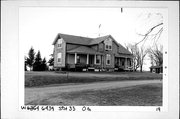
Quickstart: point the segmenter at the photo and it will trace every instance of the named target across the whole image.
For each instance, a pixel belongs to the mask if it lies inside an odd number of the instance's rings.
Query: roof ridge
[[[109,34],[110,35],[106,35],[99,37],[93,38],[95,39],[99,38],[108,37],[111,35]]]
[[[60,35],[65,35],[78,37],[86,38],[93,39],[93,38],[83,36],[77,35],[73,35],[61,33],[57,33]]]

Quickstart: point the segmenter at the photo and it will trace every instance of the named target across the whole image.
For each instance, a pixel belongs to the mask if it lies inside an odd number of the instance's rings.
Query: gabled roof
[[[93,39],[91,38],[84,37],[80,36],[70,35],[59,33],[56,37],[53,43],[53,45],[56,43],[59,38],[63,38],[63,40],[64,40],[68,43],[76,44],[85,45],[89,45],[90,43]]]
[[[98,44],[105,40],[109,37],[113,39],[114,42],[118,45],[119,49],[119,53],[121,54],[125,54],[132,55],[129,51],[120,44],[116,42],[116,40],[110,35],[108,35],[96,38],[91,38],[79,36],[65,34],[59,33],[58,34],[53,42],[53,45],[56,43],[59,38],[63,38],[63,41],[64,39],[66,43],[69,43],[83,45],[88,46]]]
[[[80,46],[76,48],[75,48],[66,52],[71,53],[80,53],[85,54],[83,53],[88,54],[86,53],[91,54],[101,54],[101,53],[96,51],[96,50],[93,49],[88,47],[89,46]]]
[[[64,40],[68,43],[76,44],[85,45],[93,45],[98,44],[103,41],[109,37],[111,36],[109,35],[108,35],[96,38],[91,38],[79,36],[65,34],[59,33],[58,34],[53,42],[53,45],[56,43],[59,38],[63,38],[63,40]]]
[[[102,42],[108,38],[111,38],[116,45],[118,45],[118,44],[114,38],[110,35],[105,35],[107,36],[97,37],[99,38],[94,38],[90,43],[90,45],[93,45],[98,44]]]

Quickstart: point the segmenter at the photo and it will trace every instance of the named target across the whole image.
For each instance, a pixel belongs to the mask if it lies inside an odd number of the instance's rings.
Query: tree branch
[[[143,34],[137,34],[143,36],[145,37],[142,39],[142,40],[135,44],[136,45],[137,45],[146,39],[151,32],[156,28],[159,26],[163,25],[163,23],[160,23],[151,28],[149,30],[146,34],[142,35]],[[161,30],[161,29],[160,28],[160,30]],[[158,31],[158,33],[159,33],[159,32]]]

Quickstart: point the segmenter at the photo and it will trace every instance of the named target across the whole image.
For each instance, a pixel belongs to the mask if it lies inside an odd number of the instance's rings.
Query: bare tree
[[[139,67],[141,72],[142,72],[142,68],[144,63],[145,56],[149,53],[150,58],[154,61],[151,62],[151,64],[161,65],[163,60],[162,55],[162,51],[161,53],[159,49],[158,49],[156,44],[157,41],[160,37],[163,31],[163,25],[162,14],[158,13],[154,14],[150,13],[146,14],[147,17],[146,18],[147,22],[143,25],[147,25],[145,26],[147,27],[144,33],[136,33],[141,36],[142,36],[142,40],[141,40],[134,45],[139,47],[139,54],[140,58]],[[157,47],[156,48],[157,49],[148,48],[150,49],[144,48],[144,45],[147,40],[148,41],[148,40],[152,42],[153,42],[153,46]],[[153,23],[153,16],[159,16],[158,19],[154,20],[157,21]]]
[[[155,64],[157,66],[161,66],[163,63],[163,47],[161,44],[158,48],[158,46],[156,43],[155,48],[149,48],[148,51],[149,56],[151,60],[153,66]]]
[[[133,70],[136,71],[139,67],[140,60],[140,56],[139,47],[138,49],[137,45],[133,44],[127,44],[129,45],[125,45],[126,49],[128,49],[133,55]]]
[[[140,47],[140,54],[139,52],[140,57],[139,55],[140,59],[139,62],[140,72],[142,72],[144,61],[144,59],[147,54],[148,53],[146,49],[142,47]]]
[[[137,70],[139,67],[141,72],[142,72],[142,70],[144,62],[145,56],[146,56],[148,52],[147,51],[144,47],[140,46],[142,47],[139,46],[139,47],[135,44],[129,44],[125,46],[133,55],[134,56],[133,59],[133,65],[134,71],[138,71]]]
[[[133,61],[134,71],[136,71],[139,67],[141,72],[142,72],[144,63],[145,62],[145,58],[148,53],[150,50],[146,48],[145,49],[144,43],[145,45],[146,41],[150,41],[153,42],[153,46],[155,45],[157,41],[160,37],[163,31],[163,22],[162,18],[163,18],[162,14],[158,13],[147,13],[149,14],[138,16],[141,17],[145,17],[145,19],[141,20],[140,23],[143,26],[141,27],[136,27],[141,29],[138,29],[142,31],[136,33],[140,36],[142,36],[142,40],[134,44],[131,44],[125,45],[128,50],[134,55]],[[157,50],[156,53],[151,53],[151,57],[152,59],[161,60],[159,56],[161,55]],[[157,58],[153,58],[156,57],[153,55],[158,55]],[[154,20],[154,18],[155,17],[158,19]],[[151,44],[146,44],[149,45]],[[153,49],[152,51],[154,51]],[[161,61],[160,62],[161,64]]]

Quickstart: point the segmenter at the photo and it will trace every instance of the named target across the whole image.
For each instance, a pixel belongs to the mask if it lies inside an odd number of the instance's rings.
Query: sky
[[[21,7],[19,10],[19,38],[21,42],[23,42],[24,55],[27,56],[30,48],[33,47],[36,53],[40,50],[42,58],[46,58],[47,62],[49,60],[50,56],[53,52],[53,46],[52,44],[57,34],[60,33],[94,38],[99,36],[110,35],[118,42],[124,46],[129,43],[136,43],[142,40],[143,36],[137,34],[145,34],[149,28],[151,26],[158,23],[163,21],[163,15],[166,11],[162,8],[123,8],[122,12],[120,7],[113,8],[109,7],[108,8],[102,7],[101,8],[95,7]],[[148,70],[150,66],[149,61],[147,56],[144,67],[144,70]],[[162,42],[161,36],[157,43],[161,44]],[[150,47],[148,45],[153,44],[150,42],[146,43],[146,47]],[[100,23],[101,27],[99,28]],[[151,15],[148,14],[151,13]]]

